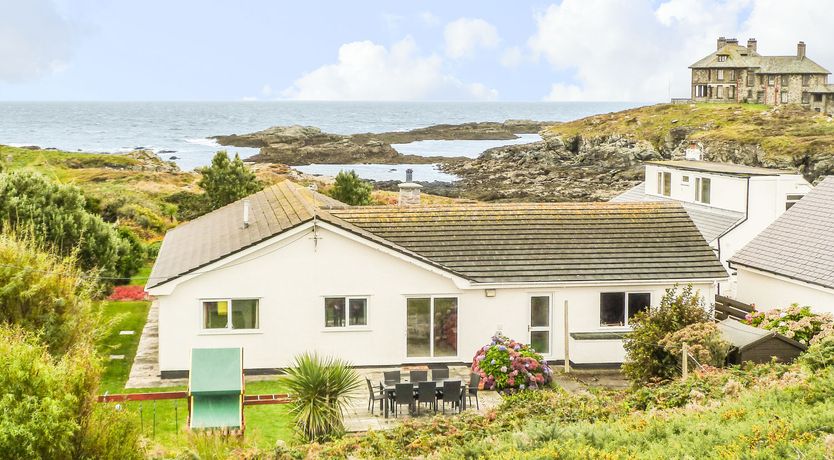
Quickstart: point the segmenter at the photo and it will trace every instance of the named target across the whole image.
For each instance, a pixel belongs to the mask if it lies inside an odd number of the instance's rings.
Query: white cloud
[[[48,0],[0,0],[0,81],[13,82],[21,82],[64,71],[68,66],[74,34],[71,25],[56,10],[54,5]]]
[[[483,19],[461,18],[447,24],[444,30],[445,48],[447,55],[453,58],[459,58],[472,55],[476,49],[480,47],[489,48],[495,47],[499,41],[499,36],[495,27]]]
[[[518,67],[522,62],[524,57],[521,49],[517,46],[513,46],[505,50],[500,60],[501,65],[505,67],[512,68]]]
[[[732,36],[739,27],[744,9],[750,4],[750,0],[668,0],[656,6],[649,0],[636,0],[628,2],[612,2],[604,0],[565,0],[559,5],[552,5],[536,18],[537,30],[527,43],[534,55],[543,58],[562,76],[567,75],[569,80],[554,85],[545,99],[661,101],[671,96],[688,96],[690,73],[688,66],[711,51],[718,35]]]
[[[325,65],[298,78],[292,85],[281,93],[285,97],[294,99],[315,100],[460,100],[471,99],[480,100],[497,98],[497,91],[478,83],[465,83],[443,71],[443,58],[435,54],[420,55],[416,44],[410,36],[387,47],[368,41],[361,41],[344,44],[339,49],[337,63]]]
[[[429,11],[424,11],[419,14],[419,17],[423,23],[427,26],[432,27],[439,25],[440,21],[440,18]]]

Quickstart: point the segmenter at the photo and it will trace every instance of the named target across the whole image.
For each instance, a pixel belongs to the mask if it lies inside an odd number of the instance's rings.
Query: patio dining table
[[[438,391],[442,393],[443,383],[447,381],[456,381],[461,382],[461,393],[462,397],[460,402],[461,406],[461,411],[466,409],[466,403],[467,385],[460,378],[448,378],[444,379],[440,379],[430,380],[428,381],[434,383]],[[384,384],[385,397],[384,400],[384,417],[388,419],[389,413],[389,407],[391,399],[393,399],[396,385],[396,383]],[[420,382],[412,382],[404,381],[398,383],[412,383],[415,392],[417,390]]]

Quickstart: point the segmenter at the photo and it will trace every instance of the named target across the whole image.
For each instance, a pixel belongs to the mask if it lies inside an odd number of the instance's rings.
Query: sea
[[[0,144],[16,146],[34,146],[72,151],[119,153],[140,149],[148,149],[188,170],[209,164],[214,153],[221,150],[237,153],[244,159],[256,153],[258,149],[221,146],[209,137],[217,135],[249,133],[278,125],[311,125],[330,133],[347,134],[373,132],[403,131],[443,123],[453,124],[481,121],[504,121],[510,119],[525,119],[541,121],[568,121],[596,114],[622,110],[644,104],[620,102],[358,102],[243,101],[239,102],[0,102]],[[374,180],[402,179],[406,168],[414,169],[415,181],[453,181],[455,177],[437,170],[437,165],[388,165],[372,164],[358,165],[316,164],[296,168],[310,174],[333,175],[344,169],[354,169],[362,178]],[[458,141],[430,140],[392,146],[401,153],[431,156],[458,156],[475,157],[489,148],[540,140],[537,134],[523,134],[519,139]]]

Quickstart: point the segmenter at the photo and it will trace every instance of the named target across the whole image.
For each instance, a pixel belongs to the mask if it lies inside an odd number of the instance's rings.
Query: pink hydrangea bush
[[[807,345],[818,343],[823,338],[834,334],[834,317],[830,313],[818,314],[812,313],[809,306],[801,307],[796,303],[785,309],[773,309],[766,311],[754,311],[747,314],[744,322],[753,326],[777,332],[787,337]]]
[[[508,338],[499,333],[492,337],[490,343],[480,348],[475,354],[472,365],[472,371],[480,375],[485,389],[493,389],[505,392],[528,389],[538,389],[550,383],[552,379],[552,371],[542,356],[530,346]]]

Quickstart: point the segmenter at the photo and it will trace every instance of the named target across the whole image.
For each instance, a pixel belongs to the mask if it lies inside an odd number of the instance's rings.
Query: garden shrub
[[[682,359],[682,351],[683,343],[687,343],[689,354],[695,358],[699,364],[719,367],[724,365],[728,353],[731,347],[730,343],[723,339],[722,334],[714,322],[702,322],[692,324],[674,332],[667,334],[659,343],[665,350],[678,358],[679,363]]]
[[[492,337],[491,342],[478,350],[473,358],[472,371],[480,375],[484,384],[484,389],[494,389],[502,391],[512,390],[537,389],[550,383],[552,379],[552,371],[542,356],[529,345],[512,340],[499,333]]]
[[[145,292],[143,286],[134,285],[129,286],[116,286],[108,297],[108,300],[115,301],[140,301],[147,300],[148,296],[147,292]]]
[[[745,322],[753,326],[773,331],[807,345],[815,343],[824,337],[834,334],[834,316],[829,313],[817,314],[812,312],[809,306],[801,307],[797,304],[793,304],[785,309],[773,309],[766,311],[754,311],[746,315]]]
[[[52,458],[59,459],[82,458],[141,458],[138,427],[127,413],[103,413],[96,405],[95,398],[100,372],[99,361],[91,343],[78,343],[61,356],[52,356],[35,335],[17,326],[1,325],[0,330],[0,420],[0,454],[4,458]]]
[[[680,330],[691,324],[706,322],[710,319],[710,312],[705,308],[704,301],[690,284],[679,291],[678,286],[667,289],[659,305],[640,312],[629,320],[634,330],[623,339],[627,357],[622,367],[625,374],[636,384],[673,378],[678,375],[678,362],[674,355],[658,344],[669,334]]]
[[[321,357],[314,353],[303,353],[295,358],[294,365],[287,370],[286,384],[292,397],[291,412],[295,418],[297,431],[300,437],[307,442],[327,440],[340,436],[344,431],[343,419],[342,415],[347,408],[350,393],[360,388],[362,383],[356,370],[346,362],[337,358]]]
[[[834,337],[826,337],[812,345],[799,357],[799,362],[811,370],[816,371],[828,367],[834,366]]]

